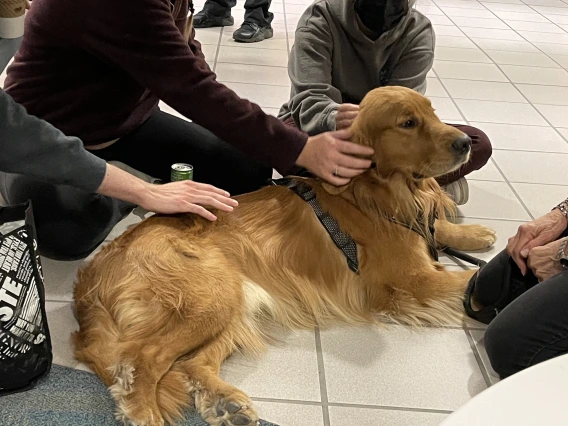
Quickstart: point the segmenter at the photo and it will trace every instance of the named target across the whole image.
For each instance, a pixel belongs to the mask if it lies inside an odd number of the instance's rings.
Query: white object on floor
[[[568,354],[534,366],[504,380],[486,390],[471,400],[442,422],[439,426],[533,426],[537,425],[556,426],[564,426],[568,424],[568,413],[566,409],[566,400],[568,396]]]

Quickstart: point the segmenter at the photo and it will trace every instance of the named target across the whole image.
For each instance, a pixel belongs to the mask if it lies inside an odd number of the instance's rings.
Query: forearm
[[[138,205],[143,204],[144,199],[152,185],[110,164],[108,164],[106,168],[106,172],[103,180],[97,191],[100,194],[115,198]]]
[[[74,186],[93,193],[100,185],[105,174],[106,164],[103,160],[84,150],[81,140],[75,138],[67,137],[48,123],[28,114],[24,108],[13,101],[11,97],[0,89],[0,171],[28,175],[55,184],[61,184]]]
[[[332,41],[330,35],[325,30],[309,29],[297,30],[294,47],[290,55],[288,69],[292,87],[290,100],[286,106],[297,125],[308,134],[313,135],[328,131],[332,131],[336,129],[335,116],[342,101],[342,95],[340,90],[333,85],[331,58],[332,54]]]
[[[292,169],[307,140],[306,135],[263,112],[259,106],[241,98],[226,86],[216,81],[216,77],[205,61],[197,43],[190,41],[189,45],[175,25],[168,2],[152,0],[128,0],[117,2],[105,0],[104,5],[110,10],[89,9],[88,13],[96,13],[96,18],[85,19],[80,44],[90,53],[119,68],[174,109],[197,124],[207,129],[226,142],[233,145],[246,154],[286,174]],[[124,21],[124,13],[128,13],[129,19]]]
[[[325,132],[336,130],[336,123],[335,119],[339,105],[331,99],[307,93],[301,93],[290,100],[287,107],[290,109],[290,115],[301,130],[312,136]]]

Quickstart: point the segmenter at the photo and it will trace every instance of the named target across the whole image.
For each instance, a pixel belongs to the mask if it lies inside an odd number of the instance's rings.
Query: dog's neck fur
[[[389,220],[393,219],[415,229],[427,229],[429,219],[433,216],[445,218],[447,212],[452,214],[455,207],[451,201],[443,192],[434,178],[415,179],[411,173],[398,170],[386,170],[379,160],[374,167],[362,175],[352,180],[345,191],[341,192],[342,197],[357,205],[362,212],[371,218],[379,217]],[[362,135],[355,125],[355,130],[352,142],[372,147],[373,143]]]
[[[381,173],[380,166],[378,163],[375,168],[354,179],[346,188],[337,195],[356,205],[369,219],[381,218],[387,220],[394,220],[415,229],[427,230],[430,218],[434,217],[444,218],[447,212],[452,212],[454,207],[450,200],[445,196],[434,178],[414,179],[406,173],[396,172],[385,175]]]

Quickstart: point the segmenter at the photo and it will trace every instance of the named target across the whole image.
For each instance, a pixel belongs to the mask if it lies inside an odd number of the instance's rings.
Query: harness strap
[[[316,194],[312,187],[303,181],[292,178],[284,178],[280,179],[270,179],[269,184],[277,186],[284,186],[290,189],[310,205],[318,218],[336,245],[342,252],[346,258],[349,268],[354,272],[358,274],[359,270],[357,250],[357,246],[353,239],[347,234],[341,231],[337,222],[333,217],[323,210],[316,198]],[[407,224],[398,221],[394,218],[389,219],[391,222],[404,227],[416,233],[426,240],[428,244],[431,257],[436,261],[440,260],[434,237],[435,229],[434,225],[436,218],[433,214],[428,221],[428,230],[417,229]],[[446,247],[441,250],[448,255],[481,267],[485,265],[484,261],[457,250]]]
[[[435,261],[439,261],[439,255],[434,238],[434,234],[435,230],[434,225],[435,217],[429,218],[428,230],[430,234],[430,239],[427,234],[422,230],[417,229],[407,224],[398,221],[394,218],[389,219],[391,222],[404,227],[416,233],[424,239],[428,244],[428,248],[431,256]]]
[[[270,183],[277,186],[284,186],[288,188],[310,205],[317,217],[324,227],[332,239],[335,244],[342,252],[346,258],[348,266],[354,273],[358,274],[359,270],[357,250],[357,246],[351,236],[341,231],[339,225],[336,220],[323,209],[317,200],[315,192],[312,187],[303,181],[289,178],[284,178],[276,180],[272,179]]]

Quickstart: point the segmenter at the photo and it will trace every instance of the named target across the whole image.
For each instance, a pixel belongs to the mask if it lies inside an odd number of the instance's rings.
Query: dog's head
[[[352,128],[354,142],[370,146],[375,150],[376,171],[384,177],[397,173],[401,173],[409,178],[418,179],[441,176],[458,168],[469,160],[471,148],[471,139],[461,131],[440,121],[436,115],[429,100],[413,90],[402,87],[382,87],[369,92],[360,105],[360,112]]]

